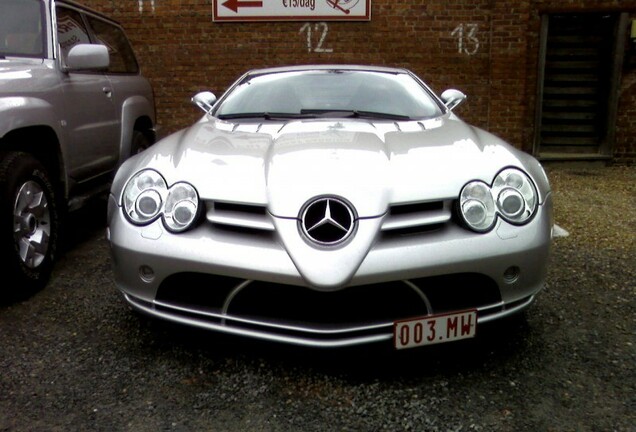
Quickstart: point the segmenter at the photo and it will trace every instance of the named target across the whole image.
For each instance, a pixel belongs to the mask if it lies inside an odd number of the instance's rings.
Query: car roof
[[[396,74],[401,73],[410,73],[407,69],[391,67],[370,65],[348,64],[309,64],[307,65],[302,65],[286,66],[267,68],[253,69],[246,73],[249,75],[258,75],[285,72],[297,72],[317,70],[347,70],[358,71],[379,72]]]

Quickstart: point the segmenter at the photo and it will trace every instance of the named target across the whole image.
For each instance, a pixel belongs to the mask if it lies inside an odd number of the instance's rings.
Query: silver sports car
[[[480,324],[516,313],[529,306],[544,285],[553,224],[549,181],[537,160],[491,134],[463,122],[451,110],[466,97],[459,90],[447,90],[438,97],[421,79],[405,69],[335,65],[323,65],[253,70],[240,77],[218,100],[210,91],[197,94],[192,101],[206,112],[199,122],[168,137],[123,164],[114,179],[108,205],[108,239],[111,245],[116,285],[133,308],[159,318],[226,333],[317,347],[334,347],[384,341],[401,349],[474,337]]]

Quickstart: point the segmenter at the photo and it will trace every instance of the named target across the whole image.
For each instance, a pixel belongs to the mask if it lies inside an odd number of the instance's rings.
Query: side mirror
[[[214,105],[217,100],[216,96],[211,92],[205,91],[197,94],[192,98],[192,102],[205,112],[206,114],[210,112]]]
[[[460,104],[465,100],[467,96],[462,92],[458,90],[452,89],[448,89],[441,94],[441,98],[445,105],[449,110],[452,110]]]
[[[101,69],[107,69],[110,63],[107,46],[96,44],[77,44],[71,48],[67,56],[66,63],[67,70],[72,71],[92,70]]]

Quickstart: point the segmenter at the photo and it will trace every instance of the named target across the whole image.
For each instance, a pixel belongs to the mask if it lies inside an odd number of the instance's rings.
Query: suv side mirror
[[[217,100],[216,96],[211,92],[205,91],[197,94],[192,98],[192,102],[205,112],[206,114],[210,112],[214,105]]]
[[[449,110],[452,110],[460,104],[465,100],[467,96],[462,92],[458,90],[452,89],[448,89],[441,94],[441,98],[444,103]]]
[[[72,71],[92,70],[101,69],[107,69],[110,63],[110,60],[107,47],[103,45],[95,44],[78,44],[73,46],[68,53],[66,61],[66,69]]]

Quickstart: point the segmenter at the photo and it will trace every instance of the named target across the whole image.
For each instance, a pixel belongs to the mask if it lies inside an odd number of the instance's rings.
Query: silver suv
[[[151,145],[155,139],[155,109],[152,89],[148,81],[141,76],[133,50],[120,25],[111,19],[71,1],[41,0],[0,0],[0,259],[3,279],[0,297],[21,297],[43,287],[47,282],[54,263],[64,217],[68,212],[81,207],[91,198],[107,192],[115,171],[125,159]]]

